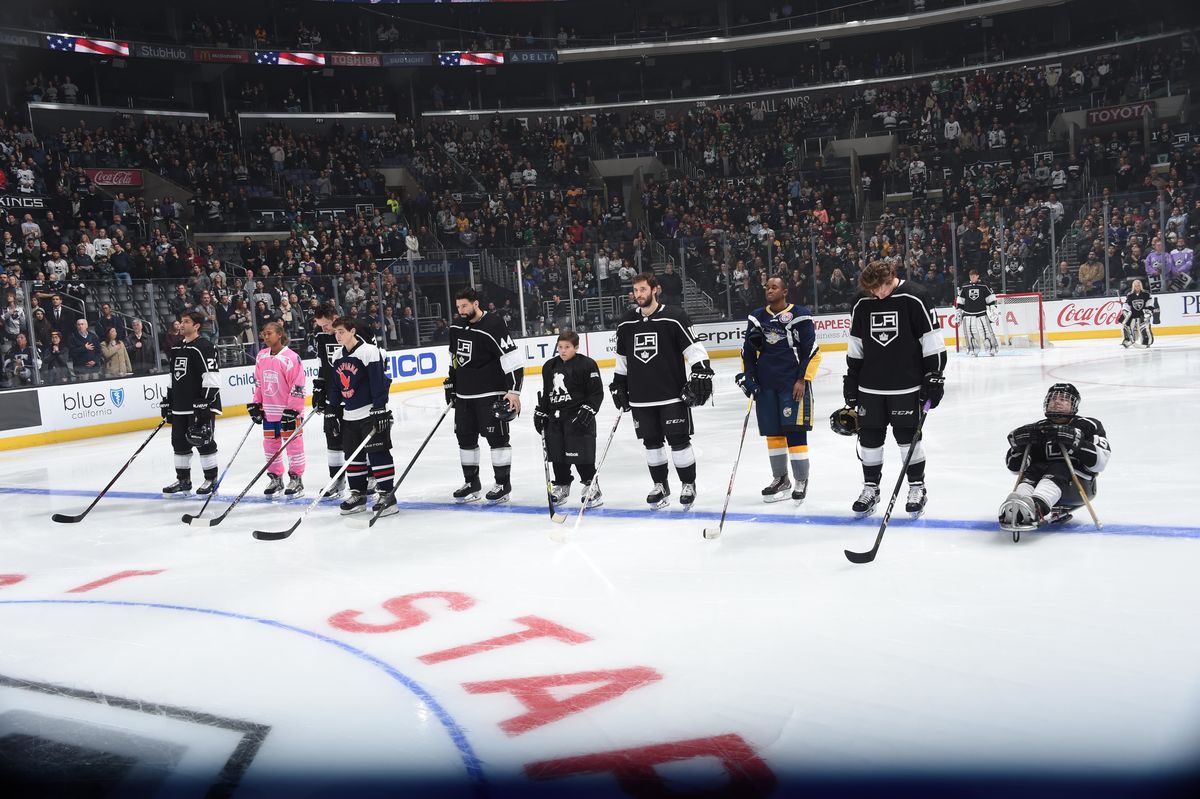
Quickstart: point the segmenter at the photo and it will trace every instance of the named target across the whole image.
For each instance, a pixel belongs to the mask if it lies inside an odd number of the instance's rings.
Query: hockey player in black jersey
[[[806,307],[788,302],[788,284],[781,276],[768,278],[765,293],[766,305],[750,313],[742,351],[743,371],[734,379],[747,396],[757,398],[756,408],[759,433],[766,437],[773,480],[762,492],[763,500],[770,503],[791,497],[798,505],[806,498],[809,470],[807,432],[812,429],[813,396],[811,383],[822,360],[816,343],[811,311]],[[788,475],[789,460],[795,483],[794,490]]]
[[[548,457],[553,467],[552,503],[556,506],[566,503],[572,482],[571,465],[575,465],[582,484],[581,496],[586,497],[589,508],[599,506],[604,502],[598,485],[592,486],[596,473],[596,415],[604,399],[604,387],[597,364],[593,359],[578,352],[579,336],[573,331],[565,330],[558,333],[557,355],[545,362],[541,372],[543,387],[534,415],[534,429],[545,438]]]
[[[216,353],[212,342],[200,335],[201,326],[206,322],[206,314],[197,310],[187,310],[179,317],[182,341],[168,351],[171,382],[166,395],[160,405],[161,413],[171,423],[176,481],[162,489],[165,496],[185,496],[191,493],[191,460],[193,447],[199,455],[204,481],[195,489],[198,495],[213,493],[218,475],[217,447],[214,436],[214,416],[222,413]]]
[[[979,272],[973,269],[969,273],[969,282],[960,288],[956,301],[956,318],[960,346],[965,339],[966,351],[975,358],[985,346],[990,356],[995,356],[999,348],[993,327],[992,318],[998,307],[998,302],[996,296],[989,287],[979,281]]]
[[[349,492],[340,506],[341,514],[348,515],[365,511],[368,501],[368,477],[374,479],[379,498],[371,510],[381,516],[397,514],[396,499],[392,492],[395,469],[392,454],[391,432],[393,416],[387,405],[391,380],[385,374],[382,351],[375,345],[364,341],[357,333],[357,323],[352,317],[344,316],[335,320],[333,327],[339,348],[332,365],[332,378],[328,385],[328,406],[336,412],[341,424],[341,435],[344,458],[353,456],[365,439],[371,439],[356,459],[345,466]]]
[[[945,346],[931,299],[922,286],[897,278],[893,264],[878,260],[868,265],[860,275],[859,284],[865,295],[853,305],[847,355],[847,372],[843,380],[843,395],[847,407],[858,409],[858,454],[863,468],[864,488],[851,508],[858,517],[869,515],[878,503],[886,431],[889,426],[904,458],[913,446],[906,477],[910,486],[905,510],[915,516],[923,513],[927,496],[924,482],[925,456],[920,440],[913,441],[926,401],[935,409],[942,399],[944,388]]]
[[[318,356],[318,373],[312,383],[312,404],[314,409],[323,414],[324,432],[326,442],[328,471],[331,478],[339,473],[344,462],[342,434],[342,423],[338,408],[330,406],[328,402],[330,382],[333,378],[333,362],[340,356],[342,348],[334,334],[334,323],[339,314],[331,303],[319,305],[314,317],[316,329],[313,339],[313,347]],[[329,498],[338,498],[346,485],[343,476],[325,495]],[[368,330],[363,333],[356,332],[357,338],[368,344],[376,343]]]
[[[1152,330],[1153,316],[1158,301],[1144,288],[1141,280],[1133,280],[1131,293],[1124,298],[1121,318],[1123,335],[1122,346],[1126,348],[1137,345],[1147,347],[1153,344],[1154,338]]]
[[[654,508],[664,507],[669,502],[668,461],[665,445],[670,445],[671,458],[681,482],[680,502],[686,510],[694,503],[696,492],[696,463],[690,441],[692,432],[691,407],[704,404],[711,397],[713,372],[704,346],[697,340],[685,310],[659,304],[656,297],[657,279],[649,272],[634,277],[632,287],[637,308],[630,310],[616,327],[616,374],[609,388],[615,405],[622,412],[632,410],[636,433],[646,449],[647,462],[654,485],[646,501]],[[690,377],[685,370],[684,360],[690,365]]]
[[[1016,428],[1008,436],[1009,448],[1006,454],[1006,466],[1012,472],[1021,474],[1021,481],[999,508],[1000,528],[1014,533],[1014,539],[1022,532],[1036,529],[1043,524],[1064,522],[1069,519],[1073,510],[1085,504],[1071,474],[1073,469],[1089,501],[1096,496],[1097,476],[1107,465],[1111,452],[1103,425],[1096,419],[1079,416],[1080,394],[1072,384],[1060,383],[1050,386],[1043,403],[1045,419]]]
[[[479,478],[480,456],[478,441],[481,434],[489,443],[495,483],[485,498],[491,502],[507,502],[511,493],[511,449],[508,423],[514,419],[521,409],[520,395],[524,374],[524,360],[500,315],[481,311],[478,295],[473,289],[463,289],[456,294],[457,317],[449,332],[450,370],[444,385],[447,403],[455,406],[455,429],[465,483],[452,494],[455,500],[465,502],[479,499],[481,487]]]

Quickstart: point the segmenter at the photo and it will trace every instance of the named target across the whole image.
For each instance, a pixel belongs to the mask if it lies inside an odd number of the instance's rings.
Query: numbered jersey
[[[957,299],[957,306],[962,312],[964,316],[982,316],[986,314],[989,306],[997,303],[996,296],[989,287],[981,283],[968,283],[960,288]]]
[[[847,354],[847,370],[862,393],[892,395],[918,391],[925,373],[943,371],[946,361],[945,346],[930,297],[922,286],[902,280],[885,300],[870,296],[859,299],[853,308]]]
[[[630,405],[634,407],[651,407],[678,402],[687,380],[685,359],[692,364],[709,359],[706,350],[696,337],[686,311],[660,304],[652,315],[646,317],[640,309],[631,310],[618,325],[616,331],[616,375],[627,375],[627,387]]]
[[[1072,466],[1081,478],[1092,479],[1106,467],[1111,453],[1111,448],[1107,438],[1105,428],[1099,420],[1090,417],[1074,416],[1067,425],[1080,431],[1080,445],[1070,456]],[[1063,464],[1063,451],[1056,442],[1050,441],[1030,447],[1030,462],[1026,470],[1038,471]],[[1014,474],[1020,470],[1024,448],[1009,447],[1006,457],[1006,465]],[[1041,424],[1050,424],[1049,419],[1042,419]]]
[[[171,410],[173,414],[184,415],[193,413],[193,405],[197,402],[206,402],[214,413],[221,413],[218,370],[215,348],[211,341],[201,336],[189,342],[181,342],[167,351],[171,372]]]
[[[457,397],[467,399],[502,395],[509,392],[519,392],[523,383],[524,357],[515,344],[502,318],[497,314],[484,312],[478,321],[471,322],[458,317],[449,330],[449,347],[451,359],[450,378],[454,384]]]

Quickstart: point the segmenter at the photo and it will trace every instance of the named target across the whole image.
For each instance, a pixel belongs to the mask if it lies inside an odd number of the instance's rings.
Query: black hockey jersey
[[[313,335],[313,347],[317,354],[319,363],[318,372],[313,385],[324,387],[333,375],[333,365],[341,353],[342,348],[333,332],[326,333],[319,330]],[[366,334],[356,331],[357,338],[360,342],[375,344],[374,336],[367,332]],[[323,381],[317,385],[315,381]]]
[[[649,407],[679,402],[688,378],[684,364],[685,358],[690,365],[708,361],[707,351],[695,335],[686,311],[660,304],[651,316],[644,316],[639,307],[627,313],[615,330],[616,346],[615,383],[626,383],[630,405],[634,407]]]
[[[595,412],[599,410],[604,398],[604,387],[596,361],[585,355],[578,353],[568,361],[564,361],[557,355],[548,360],[542,367],[542,400],[553,416],[556,412],[560,417],[571,418],[579,407],[586,404]]]
[[[753,377],[761,387],[776,391],[791,391],[797,380],[813,380],[822,357],[817,346],[811,312],[806,307],[790,303],[776,315],[766,307],[755,309],[749,316],[742,352],[743,369],[745,373]]]
[[[1148,318],[1153,309],[1156,302],[1152,295],[1144,291],[1139,292],[1132,292],[1124,298],[1124,305],[1126,310],[1131,314],[1131,318]]]
[[[919,390],[925,373],[943,371],[946,361],[945,345],[929,293],[920,285],[902,280],[885,300],[870,295],[859,299],[853,307],[847,355],[848,372],[861,392],[872,394],[900,394]]]
[[[523,384],[524,370],[524,357],[515,344],[501,316],[485,311],[477,322],[470,322],[458,317],[449,330],[449,347],[451,359],[449,378],[454,383],[456,396],[465,399],[502,395],[509,392],[519,392]]]
[[[959,291],[956,304],[965,316],[982,316],[986,314],[989,306],[998,303],[997,297],[988,286],[978,282],[963,285]]]
[[[179,343],[168,351],[168,358],[171,368],[171,380],[170,393],[172,414],[193,414],[193,403],[200,401],[207,402],[211,411],[221,414],[220,385],[215,348],[210,340],[201,335],[191,341]]]
[[[1106,436],[1105,428],[1097,419],[1075,415],[1068,424],[1081,432],[1081,444],[1070,456],[1071,463],[1081,478],[1092,479],[1105,468],[1111,454],[1111,448]],[[1056,442],[1048,441],[1030,447],[1030,464],[1026,468],[1027,473],[1063,463],[1062,451]],[[1010,446],[1006,456],[1006,466],[1013,473],[1020,471],[1024,447]],[[1042,419],[1040,424],[1050,425],[1054,424],[1048,419]]]
[[[333,378],[328,385],[328,401],[331,408],[342,408],[342,417],[350,422],[367,418],[373,408],[384,408],[387,404],[391,381],[385,373],[382,353],[376,345],[364,342],[360,339],[350,353],[340,350],[332,366]]]

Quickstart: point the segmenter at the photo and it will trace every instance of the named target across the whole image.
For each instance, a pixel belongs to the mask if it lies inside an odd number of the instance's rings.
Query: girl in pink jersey
[[[285,489],[282,479],[284,468],[282,455],[268,466],[269,483],[264,493],[269,497],[283,496],[287,498],[302,496],[304,490],[302,478],[305,468],[305,455],[302,431],[297,431],[297,421],[304,408],[306,375],[300,357],[287,346],[288,338],[283,326],[277,322],[270,322],[263,326],[261,335],[265,346],[258,354],[255,367],[255,385],[248,411],[254,422],[264,426],[264,452],[269,459],[277,453],[286,440],[289,482]]]

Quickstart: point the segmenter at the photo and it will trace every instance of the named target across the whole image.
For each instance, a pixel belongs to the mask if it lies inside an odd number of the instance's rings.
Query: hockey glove
[[[296,411],[292,409],[287,409],[282,412],[280,423],[280,428],[282,434],[289,435],[296,431],[298,415]]]
[[[589,405],[582,405],[571,421],[573,431],[578,435],[587,435],[592,434],[596,431],[595,412]]]
[[[448,378],[443,381],[443,387],[446,405],[454,406],[456,400],[455,383]]]
[[[857,377],[848,373],[843,378],[843,398],[847,407],[855,408],[859,405]]]
[[[628,394],[627,385],[624,381],[619,381],[614,379],[609,388],[614,404],[620,412],[626,412],[630,410],[629,398]]]
[[[955,312],[955,328],[961,328],[962,324],[963,317],[963,313],[961,309],[957,309]]]
[[[198,448],[204,447],[213,441],[213,424],[212,417],[206,413],[193,413],[185,437],[190,445]]]
[[[261,425],[263,424],[265,418],[262,405],[258,403],[249,403],[247,406],[247,411],[254,424]]]
[[[209,416],[211,407],[210,402],[207,398],[200,398],[192,401],[192,405],[193,415],[202,415]]]
[[[691,370],[691,375],[681,395],[681,399],[690,407],[696,407],[706,404],[712,396],[713,391],[712,384],[714,371],[706,360],[692,365]]]
[[[168,387],[166,394],[160,402],[159,406],[161,417],[170,423],[171,417],[171,391]]]
[[[390,410],[385,407],[381,408],[371,408],[370,416],[373,426],[374,433],[381,438],[387,438],[390,434],[393,422],[393,416]]]
[[[534,409],[533,420],[535,431],[538,435],[542,435],[551,417],[549,407],[542,401],[542,395],[539,391],[538,398],[538,402]]]
[[[1082,442],[1082,432],[1076,428],[1068,425],[1048,425],[1044,430],[1044,434],[1048,440],[1058,444],[1063,451],[1070,454],[1079,448]]]
[[[751,376],[745,373],[738,373],[734,378],[736,384],[748,398],[756,396],[759,391],[759,386],[756,380]]]
[[[326,413],[324,417],[324,431],[328,441],[335,441],[341,437],[341,418],[340,414],[336,412],[336,409],[330,408]],[[340,447],[340,443],[335,446]]]
[[[1043,438],[1042,434],[1043,430],[1042,426],[1038,424],[1028,424],[1015,429],[1009,434],[1008,439],[1010,446],[1021,451],[1028,445],[1036,446],[1040,444]]]
[[[320,413],[326,413],[328,406],[328,396],[325,384],[325,380],[319,378],[313,380],[312,403],[312,407]]]
[[[931,372],[925,374],[919,392],[919,399],[922,404],[928,401],[931,409],[938,407],[944,395],[944,378],[941,372]]]

